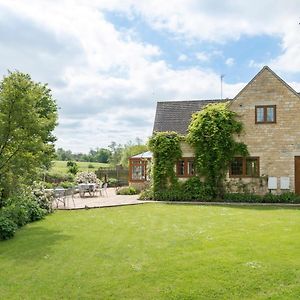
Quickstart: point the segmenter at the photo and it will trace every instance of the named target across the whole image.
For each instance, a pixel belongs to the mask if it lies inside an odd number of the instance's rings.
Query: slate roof
[[[193,113],[202,109],[206,105],[212,103],[222,102],[229,101],[234,101],[264,70],[268,70],[270,72],[276,77],[288,88],[295,94],[300,97],[300,93],[298,93],[293,89],[283,80],[267,66],[264,66],[261,70],[233,99],[225,99],[223,100],[219,99],[211,100],[196,100],[174,101],[163,101],[157,102],[156,112],[153,130],[153,132],[176,131],[177,133],[185,135]]]
[[[185,135],[193,113],[198,111],[208,104],[213,103],[224,102],[232,100],[230,99],[220,100],[219,98],[214,100],[196,100],[174,101],[161,101],[157,102],[156,112],[153,130],[153,132],[174,131],[180,134]]]

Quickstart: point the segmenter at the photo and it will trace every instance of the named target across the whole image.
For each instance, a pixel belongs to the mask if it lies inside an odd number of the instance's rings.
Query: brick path
[[[66,206],[64,207],[63,203],[60,201],[57,209],[68,209],[66,210],[74,209],[93,208],[108,207],[128,205],[133,205],[146,203],[138,200],[137,201],[138,195],[116,195],[115,188],[107,188],[107,195],[99,196],[94,197],[88,196],[81,198],[78,193],[74,197],[74,203],[71,197],[67,197],[65,203],[66,201]],[[54,207],[56,208],[56,203],[54,203]]]

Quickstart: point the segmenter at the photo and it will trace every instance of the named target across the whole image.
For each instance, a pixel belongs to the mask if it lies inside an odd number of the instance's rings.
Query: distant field
[[[86,162],[75,162],[78,164],[79,170],[80,171],[91,171],[96,170],[100,167],[109,167],[109,164],[104,163]],[[58,173],[62,174],[67,173],[67,161],[53,161],[53,165],[51,169],[50,168],[50,173]],[[95,168],[90,168],[88,167],[89,165],[94,167]]]

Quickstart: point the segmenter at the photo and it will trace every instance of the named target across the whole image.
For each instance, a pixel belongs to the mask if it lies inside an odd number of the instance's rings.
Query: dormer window
[[[267,123],[276,123],[276,105],[265,105],[263,106],[255,106],[255,122],[256,124]]]

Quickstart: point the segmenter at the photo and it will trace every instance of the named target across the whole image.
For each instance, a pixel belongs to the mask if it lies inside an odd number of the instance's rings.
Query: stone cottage
[[[264,193],[269,190],[275,193],[286,191],[293,191],[300,195],[300,95],[266,65],[233,99],[221,100],[230,102],[229,107],[232,111],[236,112],[244,125],[244,133],[238,138],[247,144],[250,156],[245,158],[237,157],[233,160],[228,171],[227,186],[234,191],[243,188],[256,193]],[[185,135],[193,113],[198,111],[208,104],[222,101],[220,100],[195,100],[191,101],[166,101],[157,103],[153,132],[175,131],[180,134]],[[181,144],[183,156],[176,165],[176,173],[179,178],[187,178],[194,175],[194,151],[186,142]],[[147,180],[140,177],[140,182]],[[130,181],[134,182],[131,177]]]

